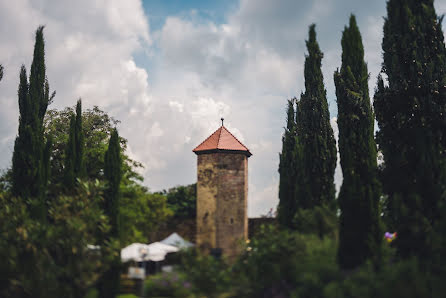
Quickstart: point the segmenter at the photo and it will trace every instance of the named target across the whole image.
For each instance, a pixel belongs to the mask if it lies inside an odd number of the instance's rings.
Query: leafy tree
[[[166,191],[164,190],[161,194],[166,195],[168,208],[172,210],[174,218],[179,219],[186,219],[195,218],[196,214],[196,204],[197,192],[196,183],[184,186],[179,186],[171,188]]]
[[[147,242],[148,234],[156,231],[162,223],[164,223],[173,216],[173,211],[169,208],[166,196],[158,193],[151,194],[146,188],[134,181],[126,181],[124,176],[121,185],[120,214],[120,227],[123,232],[120,236],[122,246],[125,246],[135,242]]]
[[[288,100],[287,115],[287,124],[282,139],[282,152],[280,155],[279,172],[280,176],[279,191],[278,220],[281,225],[285,227],[292,228],[293,226],[293,220],[297,209],[295,188],[297,179],[296,174],[296,167],[295,169],[296,160],[295,147],[299,145],[296,141],[296,130],[295,107],[295,99]]]
[[[377,134],[377,142],[383,153],[385,165],[382,172],[383,189],[388,197],[387,208],[391,220],[388,225],[398,232],[396,244],[400,256],[405,257],[414,255],[429,259],[432,249],[432,231],[437,222],[444,219],[439,203],[445,201],[446,155],[446,124],[445,120],[446,110],[446,53],[441,23],[436,14],[432,0],[389,0],[387,4],[387,16],[385,20],[382,45],[384,61],[382,71],[389,83],[384,84],[384,80],[380,75],[375,96],[374,105],[380,130]]]
[[[338,259],[341,268],[350,269],[362,264],[368,259],[375,259],[379,253],[382,236],[380,229],[378,208],[380,193],[380,187],[377,175],[377,156],[374,138],[374,116],[371,108],[368,87],[368,75],[367,66],[364,60],[364,51],[360,32],[354,15],[350,16],[349,27],[345,27],[342,37],[342,64],[341,69],[336,71],[334,75],[338,107],[339,146],[343,175],[343,182],[338,199],[341,212],[340,219]]]
[[[2,65],[0,63],[0,82],[2,80],[3,76],[3,69],[4,69]]]
[[[113,240],[101,246],[102,254],[91,245],[98,244],[97,239],[98,234],[108,233],[110,227],[101,207],[103,185],[99,183],[89,183],[81,182],[71,196],[60,195],[57,200],[48,201],[48,224],[43,224],[38,220],[31,217],[24,201],[6,194],[0,194],[0,223],[0,255],[2,262],[0,269],[0,297],[84,297],[87,289],[94,285],[100,275],[108,268],[113,254],[118,244]]]
[[[50,96],[49,91],[49,86],[45,72],[44,46],[43,27],[39,27],[36,32],[36,37],[33,60],[31,67],[31,72],[29,80],[29,85],[26,75],[26,68],[22,66],[20,74],[20,81],[18,93],[20,113],[18,135],[15,142],[12,163],[12,191],[15,196],[21,197],[29,200],[33,216],[45,217],[45,188],[47,184],[45,178],[48,171],[48,162],[44,159],[49,157],[49,152],[45,151],[50,148],[49,143],[45,144],[44,135],[43,120],[48,105],[54,97],[55,93]]]
[[[122,167],[122,178],[120,187],[121,195],[120,203],[121,229],[126,232],[120,235],[122,246],[135,242],[146,242],[149,234],[158,228],[158,226],[172,216],[173,206],[167,203],[167,197],[171,190],[158,194],[151,194],[147,188],[141,185],[143,178],[136,172],[142,167],[140,163],[129,158],[125,152],[127,140],[120,136],[121,155],[123,160]],[[95,106],[93,109],[85,109],[82,113],[82,124],[85,144],[84,149],[85,179],[105,181],[104,172],[104,158],[112,130],[120,122]],[[70,107],[62,110],[49,110],[45,119],[46,134],[53,136],[53,146],[51,164],[51,184],[49,188],[50,194],[56,194],[62,190],[59,184],[63,184],[65,162],[67,153],[66,146],[69,137],[70,119],[74,112],[74,108]],[[190,186],[186,186],[186,197],[178,196],[177,201],[185,206],[178,209],[190,214],[191,211],[195,212],[196,195]]]

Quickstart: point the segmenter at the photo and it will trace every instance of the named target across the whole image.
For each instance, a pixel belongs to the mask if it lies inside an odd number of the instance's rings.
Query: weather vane
[[[222,116],[221,121],[222,121],[222,125],[223,127],[224,118]]]

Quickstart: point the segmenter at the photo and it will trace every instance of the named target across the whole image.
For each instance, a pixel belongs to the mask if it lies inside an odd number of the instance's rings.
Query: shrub
[[[144,293],[145,297],[183,297],[185,298],[190,297],[194,297],[192,291],[192,287],[191,283],[187,280],[183,274],[176,272],[170,273],[161,273],[153,276],[146,280],[144,287]]]

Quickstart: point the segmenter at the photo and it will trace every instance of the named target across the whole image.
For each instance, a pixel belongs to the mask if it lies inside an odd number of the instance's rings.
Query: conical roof
[[[222,125],[219,129],[218,129],[211,135],[193,150],[194,153],[199,154],[216,152],[221,151],[229,151],[234,152],[239,151],[242,153],[244,152],[248,157],[252,155],[247,147],[245,146],[233,135]]]

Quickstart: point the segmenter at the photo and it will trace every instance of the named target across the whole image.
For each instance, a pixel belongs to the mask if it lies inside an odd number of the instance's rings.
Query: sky
[[[372,95],[382,60],[381,47],[383,18],[386,13],[384,0],[230,0],[226,1],[184,0],[79,0],[75,1],[16,0],[0,2],[0,62],[5,68],[3,80],[0,85],[0,169],[10,168],[14,141],[17,134],[18,114],[17,90],[21,63],[29,70],[32,58],[35,31],[39,25],[45,25],[46,57],[47,74],[51,89],[58,92],[49,109],[59,109],[75,105],[77,99],[81,97],[85,109],[96,105],[121,122],[118,127],[120,135],[128,139],[128,154],[134,159],[143,163],[144,184],[154,191],[196,182],[196,157],[191,151],[220,126],[220,117],[225,117],[225,126],[254,153],[249,159],[249,176],[248,215],[252,217],[265,214],[278,203],[278,165],[287,99],[298,97],[304,90],[303,65],[306,53],[305,42],[310,24],[316,23],[317,38],[324,55],[322,66],[333,129],[337,136],[336,116],[337,112],[333,74],[340,65],[342,31],[351,13],[355,14],[361,31],[370,75],[369,85]],[[435,0],[438,15],[446,13],[446,0]],[[335,176],[337,188],[342,184],[342,174],[338,166]]]

